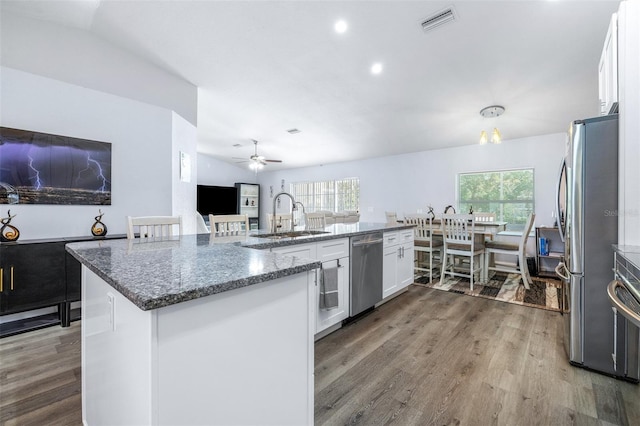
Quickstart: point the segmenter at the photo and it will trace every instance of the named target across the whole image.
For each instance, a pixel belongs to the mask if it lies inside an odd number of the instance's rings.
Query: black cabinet
[[[126,238],[125,234],[105,237],[86,237],[43,240],[29,240],[5,243],[0,243],[0,315],[9,315],[49,307],[57,307],[57,313],[49,314],[0,324],[0,337],[57,324],[64,327],[68,326],[72,317],[71,303],[81,300],[81,264],[67,252],[65,247],[68,243],[101,239],[113,239]]]
[[[64,242],[51,242],[47,243],[4,245],[0,246],[0,269],[2,273],[0,299],[0,314],[4,315],[56,305],[66,301],[66,268],[64,260],[65,252]]]

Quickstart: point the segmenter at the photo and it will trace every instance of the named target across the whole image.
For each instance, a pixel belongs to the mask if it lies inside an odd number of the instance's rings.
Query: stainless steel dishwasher
[[[383,273],[382,267],[383,261],[383,234],[380,232],[351,237],[350,252],[350,309],[349,314],[352,317],[372,307],[378,302],[382,300],[382,295],[383,291],[382,287]]]

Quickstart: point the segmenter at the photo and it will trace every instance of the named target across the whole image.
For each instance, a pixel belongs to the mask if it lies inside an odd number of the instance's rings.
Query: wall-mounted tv
[[[220,215],[227,214],[238,214],[237,187],[197,185],[197,210],[201,215],[216,214]]]
[[[4,127],[0,127],[0,204],[52,204],[75,205],[111,205],[111,143],[102,142]]]

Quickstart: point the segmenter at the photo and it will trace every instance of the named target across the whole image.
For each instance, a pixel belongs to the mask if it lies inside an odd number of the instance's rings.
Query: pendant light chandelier
[[[493,118],[498,117],[505,112],[505,107],[498,105],[494,105],[483,108],[480,112],[480,115],[485,118]],[[492,132],[490,141],[494,144],[500,144],[502,140],[501,132],[495,126]],[[489,140],[487,133],[482,129],[479,142],[482,145],[487,144]]]

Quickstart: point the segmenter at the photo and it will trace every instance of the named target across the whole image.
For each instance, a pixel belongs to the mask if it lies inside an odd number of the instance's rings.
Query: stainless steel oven
[[[614,246],[614,269],[615,275],[614,280],[610,282],[607,288],[607,293],[612,306],[614,318],[614,340],[612,358],[617,375],[629,381],[638,382],[640,378],[640,247]]]

